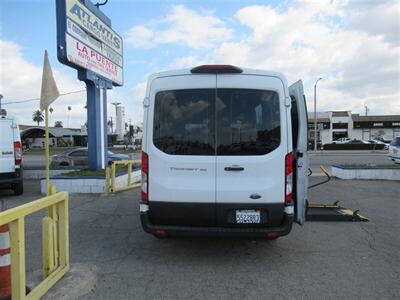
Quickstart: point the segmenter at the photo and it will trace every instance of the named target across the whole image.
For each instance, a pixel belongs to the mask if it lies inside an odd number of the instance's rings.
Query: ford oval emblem
[[[258,194],[251,194],[250,197],[252,199],[259,199],[262,197]]]

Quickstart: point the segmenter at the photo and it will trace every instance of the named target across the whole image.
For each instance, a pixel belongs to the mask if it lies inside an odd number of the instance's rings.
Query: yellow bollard
[[[43,251],[43,278],[45,279],[55,268],[54,259],[54,255],[53,226],[53,222],[51,218],[47,216],[42,219],[42,223]]]
[[[109,167],[107,167],[105,171],[106,178],[105,181],[105,193],[110,193],[110,173],[111,171]]]
[[[116,166],[113,162],[111,165],[111,192],[114,192],[115,190],[115,182],[116,170]]]

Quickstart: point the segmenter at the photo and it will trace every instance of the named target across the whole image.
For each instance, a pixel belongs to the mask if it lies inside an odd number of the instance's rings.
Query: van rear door
[[[217,76],[216,125],[217,130],[216,191],[217,226],[231,226],[235,223],[239,226],[247,226],[239,223],[252,223],[251,226],[279,226],[282,221],[284,211],[285,163],[285,156],[288,152],[288,147],[286,121],[286,110],[283,99],[285,99],[282,81],[276,77],[240,74],[219,74]]]
[[[1,134],[0,143],[0,172],[3,173],[15,172],[15,168],[14,145],[14,137],[13,120],[9,119],[0,118],[0,130]]]
[[[292,120],[292,137],[294,160],[295,165],[294,172],[294,192],[295,209],[296,221],[300,224],[304,224],[306,211],[308,187],[308,171],[309,161],[307,147],[308,142],[307,139],[307,110],[302,81],[299,80],[289,87],[289,93],[292,100],[291,118]]]
[[[175,225],[210,226],[215,225],[215,113],[216,75],[209,75],[198,74],[192,75],[169,76],[156,78],[151,83],[149,96],[150,104],[147,117],[146,134],[147,143],[143,150],[148,153],[149,165],[149,196],[149,212],[151,221],[156,224]]]

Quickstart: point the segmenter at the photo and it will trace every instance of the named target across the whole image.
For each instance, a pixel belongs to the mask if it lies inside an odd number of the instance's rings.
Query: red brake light
[[[229,65],[201,65],[191,69],[191,73],[194,74],[214,74],[233,73],[241,73],[244,71],[243,70],[235,66]]]
[[[266,235],[268,238],[275,238],[280,236],[280,233],[278,232],[267,232]]]
[[[144,152],[142,150],[141,159],[141,200],[145,202],[149,201],[148,200],[148,180],[149,168],[149,164],[148,155]]]
[[[15,161],[15,165],[21,165],[22,157],[22,146],[20,141],[16,141],[15,143],[14,141],[14,151]]]
[[[285,158],[285,204],[291,204],[293,201],[292,187],[293,181],[293,153],[288,153]]]
[[[166,231],[163,229],[156,229],[154,232],[155,235],[159,237],[163,237],[166,236]]]

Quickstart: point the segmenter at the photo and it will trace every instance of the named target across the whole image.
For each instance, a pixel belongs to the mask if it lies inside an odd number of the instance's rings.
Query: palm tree
[[[63,127],[63,122],[61,121],[55,121],[54,126],[55,127]]]
[[[37,122],[37,126],[39,126],[39,123],[44,121],[44,117],[42,112],[40,110],[36,110],[36,112],[35,110],[32,116],[33,121],[36,122]]]

